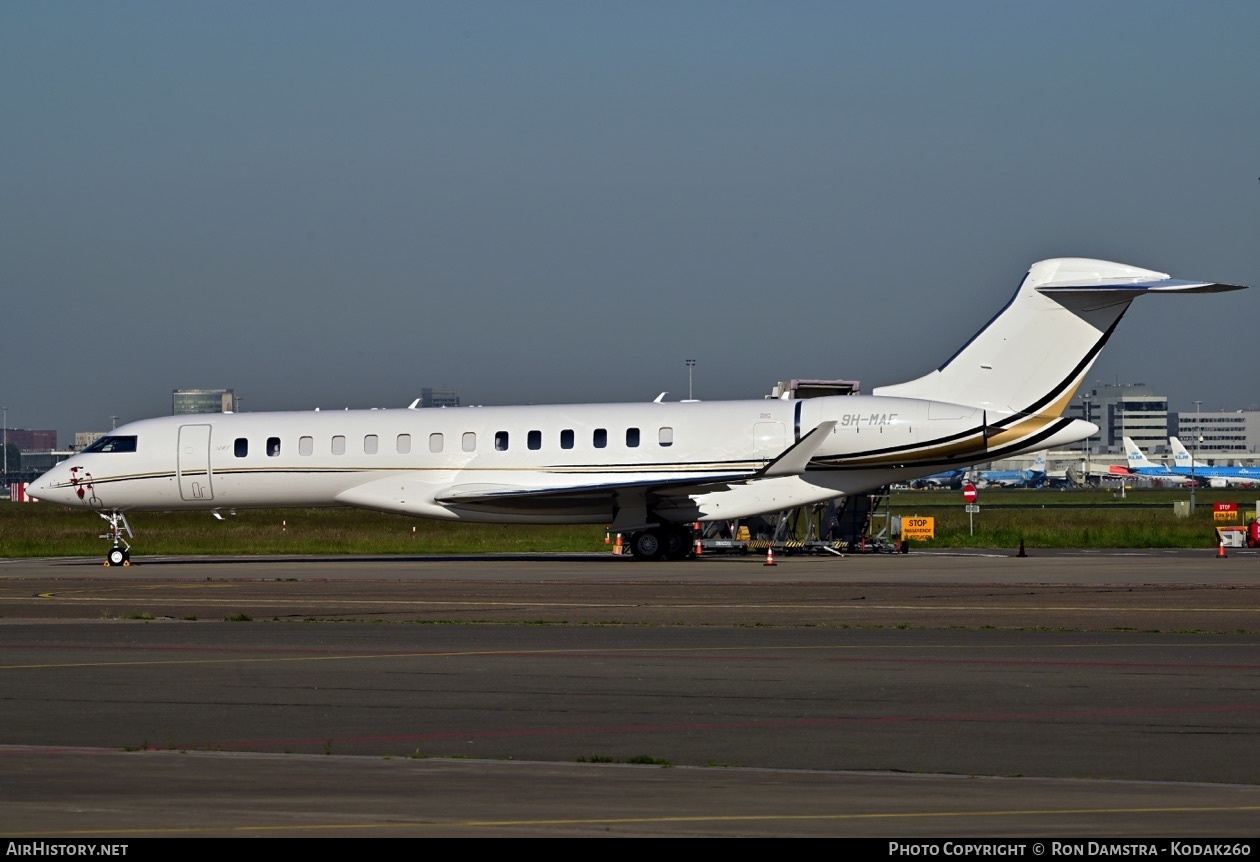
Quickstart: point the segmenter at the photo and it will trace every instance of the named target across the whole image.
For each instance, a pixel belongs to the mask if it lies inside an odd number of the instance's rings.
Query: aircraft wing
[[[657,496],[680,496],[726,490],[732,485],[763,479],[802,474],[806,469],[812,457],[837,424],[834,420],[820,424],[807,435],[760,468],[747,468],[682,472],[639,473],[632,478],[623,478],[618,474],[600,474],[579,482],[524,486],[510,482],[483,482],[453,485],[436,494],[434,499],[439,504],[456,506],[480,503],[498,503],[523,498],[559,501],[567,499],[577,503],[634,491]]]
[[[339,492],[337,503],[382,511],[441,518],[450,516],[452,510],[473,508],[485,513],[516,514],[528,510],[542,510],[556,517],[572,517],[580,513],[644,504],[647,499],[677,498],[728,490],[735,485],[804,473],[819,446],[834,429],[835,422],[824,422],[768,462],[748,461],[678,467],[671,470],[629,466],[595,466],[578,473],[578,468],[558,466],[551,471],[479,471],[468,473],[450,471],[442,478],[395,472]]]
[[[456,506],[479,503],[504,502],[515,499],[550,499],[556,502],[564,500],[588,501],[630,490],[667,496],[729,489],[730,485],[745,482],[757,475],[757,470],[749,469],[729,472],[650,474],[622,480],[603,474],[585,481],[567,484],[526,486],[517,484],[490,482],[465,483],[449,486],[435,495],[434,499],[439,504]]]
[[[751,465],[745,469],[624,475],[606,472],[580,475],[553,474],[544,478],[535,473],[529,474],[533,482],[524,485],[520,472],[476,473],[476,481],[459,482],[457,473],[443,481],[402,473],[393,473],[342,491],[335,496],[339,504],[395,513],[434,518],[449,518],[453,510],[469,509],[515,515],[530,511],[557,516],[566,516],[611,508],[627,497],[667,497],[727,489],[733,483],[746,481],[757,473],[756,467]]]

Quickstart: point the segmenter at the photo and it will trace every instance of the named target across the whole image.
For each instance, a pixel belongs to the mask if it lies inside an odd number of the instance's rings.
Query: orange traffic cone
[[[698,558],[699,557],[703,556],[703,549],[702,542],[701,538],[697,537],[694,543],[694,556]]]
[[[1218,552],[1216,556],[1219,559],[1227,557],[1224,541],[1221,541],[1218,546]]]
[[[622,537],[619,532],[616,536],[613,552],[614,555],[623,555],[623,548]]]
[[[778,564],[774,561],[773,548],[774,547],[770,546],[767,549],[767,555],[766,560],[763,565],[766,566],[775,566]]]

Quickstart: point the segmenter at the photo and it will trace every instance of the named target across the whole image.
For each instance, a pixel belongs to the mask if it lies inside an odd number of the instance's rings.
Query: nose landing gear
[[[107,532],[99,537],[111,541],[112,546],[106,557],[105,566],[130,566],[130,547],[127,541],[121,536],[124,529],[127,535],[135,538],[123,512],[116,510],[111,510],[109,514],[98,512],[101,517],[108,522]]]

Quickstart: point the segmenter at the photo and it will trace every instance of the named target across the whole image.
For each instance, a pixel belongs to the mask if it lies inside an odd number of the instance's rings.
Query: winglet
[[[820,424],[807,435],[765,466],[755,478],[771,478],[781,476],[799,475],[804,473],[812,457],[833,430],[836,424],[835,419]]]

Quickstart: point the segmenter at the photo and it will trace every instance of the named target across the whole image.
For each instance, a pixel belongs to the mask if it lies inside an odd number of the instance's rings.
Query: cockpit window
[[[132,435],[124,436],[105,436],[100,438],[84,450],[83,453],[108,452],[137,452],[137,436]]]

